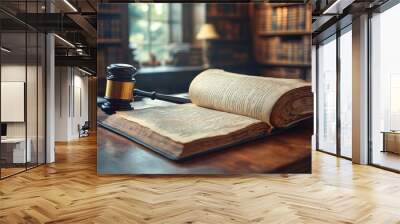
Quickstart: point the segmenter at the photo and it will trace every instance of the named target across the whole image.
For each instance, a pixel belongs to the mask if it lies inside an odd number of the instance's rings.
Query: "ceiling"
[[[368,11],[373,10],[389,1],[387,0],[339,0],[331,1],[331,3],[323,7],[318,8],[318,4],[317,2],[322,0],[315,0],[317,7],[314,7],[313,14],[313,42],[315,43],[322,39],[335,33],[337,28],[341,28],[347,24],[351,22],[352,18],[359,16],[359,15]]]
[[[60,38],[55,38],[55,42],[56,64],[65,64],[75,66],[79,66],[80,58],[85,67],[95,70],[96,66],[97,18],[97,0],[92,0],[0,0],[0,20],[3,36],[2,45],[13,50],[6,56],[11,60],[21,60],[26,54],[30,58],[36,55],[37,47],[33,43],[29,43],[32,35],[24,33],[27,31],[56,33]],[[28,40],[28,46],[25,51],[26,39]]]
[[[2,51],[2,62],[16,64],[25,64],[25,62],[30,63],[37,64],[37,58],[44,54],[39,53],[44,51],[44,35],[35,33],[27,33],[25,36],[25,33],[2,33],[1,38],[2,47],[3,47],[11,51],[6,53]]]

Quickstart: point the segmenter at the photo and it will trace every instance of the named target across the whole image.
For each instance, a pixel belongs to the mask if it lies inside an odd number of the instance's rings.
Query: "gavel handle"
[[[142,96],[151,98],[152,100],[157,99],[169,102],[176,103],[180,104],[191,103],[191,100],[186,98],[171,96],[172,95],[161,94],[154,91],[150,92],[145,91],[137,89],[134,89],[134,95],[138,96]]]

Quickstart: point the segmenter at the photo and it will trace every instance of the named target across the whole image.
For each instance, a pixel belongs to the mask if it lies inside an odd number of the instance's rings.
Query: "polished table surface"
[[[223,150],[203,154],[190,159],[178,162],[172,161],[143,146],[129,140],[102,127],[98,127],[97,138],[98,147],[97,166],[98,174],[102,175],[111,174],[232,174],[255,173],[304,173],[311,172],[311,147],[312,121],[308,121],[298,126],[279,134],[274,135],[249,143]],[[136,109],[155,106],[167,106],[172,104],[161,101],[145,99],[146,100],[133,103]],[[99,108],[98,113],[98,120],[102,120],[107,116]]]

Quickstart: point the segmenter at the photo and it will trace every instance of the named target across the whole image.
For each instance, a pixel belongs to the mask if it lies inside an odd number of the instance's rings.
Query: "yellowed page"
[[[181,104],[183,105],[178,105],[163,107],[155,107],[124,112],[117,112],[117,114],[111,116],[119,116],[125,119],[139,124],[152,130],[152,131],[169,138],[174,141],[184,144],[197,140],[217,136],[228,135],[231,133],[261,122],[261,121],[251,118],[239,115],[204,108],[191,104]],[[268,125],[265,124],[266,130],[268,130]]]
[[[271,112],[277,100],[288,91],[310,85],[310,83],[303,80],[295,79],[274,78],[253,76],[231,73],[217,69],[209,69],[198,75],[192,82],[189,89],[189,95],[192,102],[198,106],[231,113],[245,116],[260,120],[265,122],[272,126],[270,120]]]

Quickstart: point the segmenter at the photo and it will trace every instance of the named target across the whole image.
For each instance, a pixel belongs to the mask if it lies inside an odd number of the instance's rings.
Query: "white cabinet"
[[[7,162],[12,163],[20,163],[31,162],[32,160],[32,152],[31,154],[32,143],[31,139],[28,138],[26,142],[25,143],[25,138],[9,138],[5,139],[2,139],[1,142],[2,151],[7,152],[6,158],[5,158]],[[25,148],[25,144],[27,144],[26,151]]]

